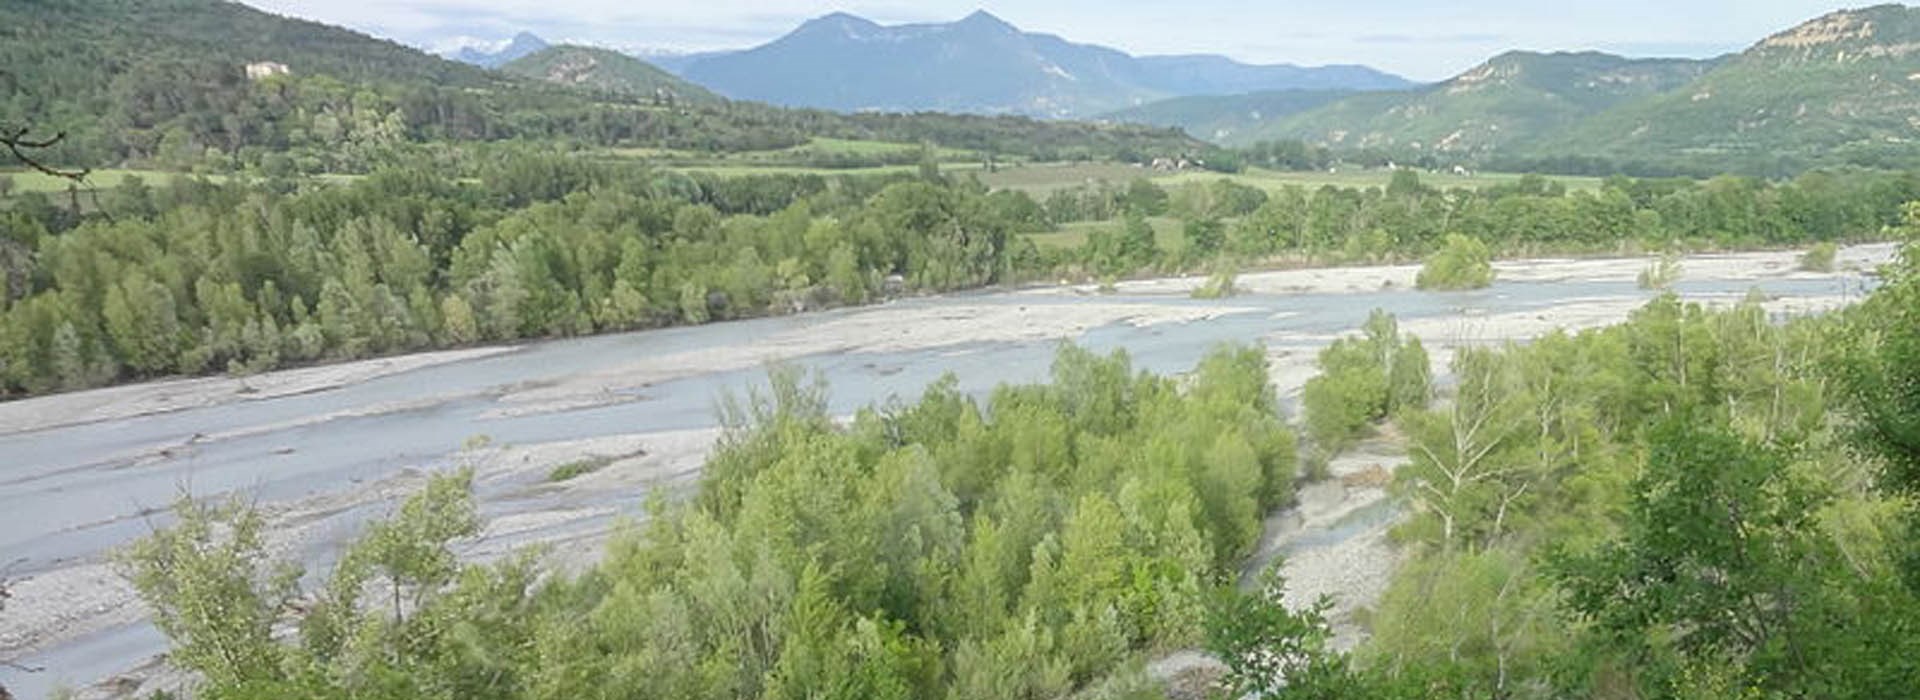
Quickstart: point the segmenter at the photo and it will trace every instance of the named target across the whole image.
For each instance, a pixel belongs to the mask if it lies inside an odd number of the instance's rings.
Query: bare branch
[[[26,151],[51,148],[66,138],[66,132],[58,132],[48,138],[36,139],[28,138],[32,127],[22,127],[0,133],[0,142],[14,158],[32,169],[51,176],[71,180],[76,183],[85,184],[85,179],[91,172],[87,169],[70,170],[57,168],[44,163]]]

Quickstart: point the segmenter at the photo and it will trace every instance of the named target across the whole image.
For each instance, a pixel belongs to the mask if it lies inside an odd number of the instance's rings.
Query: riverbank
[[[127,670],[158,649],[138,603],[106,562],[105,552],[164,516],[166,500],[186,488],[201,496],[235,491],[257,499],[272,519],[276,550],[319,570],[365,518],[379,514],[432,470],[471,463],[485,525],[465,554],[483,560],[529,544],[546,544],[560,567],[592,562],[617,521],[634,516],[650,489],[690,489],[717,435],[710,413],[714,392],[741,390],[767,361],[800,361],[828,375],[853,407],[913,394],[944,371],[956,370],[968,392],[1043,377],[1055,342],[1071,338],[1100,349],[1128,348],[1141,368],[1177,372],[1215,342],[1261,340],[1268,346],[1270,380],[1283,398],[1297,395],[1321,346],[1352,330],[1374,305],[1402,314],[1402,328],[1426,341],[1440,375],[1457,347],[1528,339],[1556,327],[1576,330],[1621,321],[1649,296],[1630,284],[1651,259],[1504,261],[1502,284],[1482,292],[1431,294],[1408,290],[1413,268],[1391,266],[1243,274],[1247,296],[1205,303],[1186,298],[1197,278],[1122,283],[1116,296],[1077,286],[916,300],[794,317],[403,357],[263,374],[246,379],[178,380],[0,403],[0,445],[27,457],[0,470],[0,562],[22,559],[10,604],[0,614],[0,657],[51,667],[45,674],[0,674],[0,681],[31,698],[58,681],[80,685]],[[1339,644],[1357,644],[1363,632],[1351,613],[1371,605],[1397,561],[1383,534],[1391,522],[1382,476],[1403,460],[1382,444],[1335,462],[1336,480],[1303,488],[1299,508],[1272,518],[1262,553],[1287,553],[1290,602],[1335,593]],[[1852,302],[1859,274],[1800,272],[1793,252],[1688,257],[1679,288],[1690,302],[1736,303],[1751,285],[1776,288],[1769,310],[1810,314]],[[169,675],[141,672],[88,690],[100,698],[163,688]],[[1864,270],[1892,258],[1893,246],[1847,248],[1840,263]],[[553,468],[585,459],[607,464],[596,471],[555,483]],[[454,449],[474,434],[496,438],[475,449]]]

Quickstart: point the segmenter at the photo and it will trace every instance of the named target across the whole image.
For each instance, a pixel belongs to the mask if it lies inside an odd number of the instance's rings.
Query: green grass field
[[[1011,189],[1024,191],[1040,199],[1055,190],[1100,181],[1123,183],[1153,174],[1150,170],[1129,164],[1117,163],[1041,163],[1008,166],[999,168],[993,173],[980,173],[982,183],[993,189]]]
[[[1290,186],[1299,186],[1312,189],[1327,185],[1357,188],[1384,187],[1391,181],[1392,172],[1385,170],[1345,170],[1338,172],[1292,172],[1251,168],[1242,173],[1227,175],[1213,173],[1191,172],[1155,177],[1155,182],[1165,187],[1228,176],[1245,184],[1275,190]],[[1442,189],[1475,189],[1517,182],[1523,175],[1504,173],[1478,173],[1468,176],[1440,173],[1419,172],[1421,184]],[[1570,190],[1596,190],[1603,184],[1600,178],[1551,176],[1547,179],[1561,183]]]
[[[824,177],[892,174],[917,172],[918,165],[900,165],[848,168],[830,168],[782,165],[725,164],[715,165],[673,166],[672,170],[690,173],[701,173],[729,177],[761,175],[818,175]],[[978,163],[948,163],[941,166],[943,172],[979,171],[983,167]]]
[[[119,186],[125,178],[131,176],[140,178],[150,185],[160,184],[175,176],[187,174],[165,171],[121,169],[103,169],[94,171],[87,177],[87,182],[94,187],[105,189]],[[69,180],[34,171],[23,171],[16,170],[0,172],[0,177],[11,178],[14,192],[41,192],[46,193],[65,192],[71,184]],[[208,176],[212,179],[221,180],[222,176]]]
[[[1128,164],[1108,163],[1076,163],[1072,164],[1041,164],[1007,167],[979,176],[983,183],[995,189],[1018,189],[1041,198],[1055,190],[1100,181],[1122,183],[1145,177],[1166,188],[1225,178],[1272,191],[1295,185],[1313,190],[1325,185],[1365,188],[1386,186],[1392,177],[1391,171],[1354,169],[1337,172],[1290,172],[1251,168],[1241,173],[1184,172],[1176,173],[1158,172]],[[1522,175],[1502,173],[1479,173],[1469,176],[1435,173],[1420,173],[1422,184],[1443,189],[1488,187],[1517,181]],[[1602,184],[1599,178],[1549,177],[1571,190],[1595,190]]]
[[[813,159],[842,157],[853,158],[917,158],[921,144],[824,138],[817,137],[805,144],[779,149],[718,154],[714,153],[643,147],[613,148],[598,151],[599,156],[617,159],[659,161],[674,167],[715,169],[760,167],[777,168],[805,168],[808,161]],[[943,163],[976,163],[979,155],[970,151],[939,147],[934,155]]]

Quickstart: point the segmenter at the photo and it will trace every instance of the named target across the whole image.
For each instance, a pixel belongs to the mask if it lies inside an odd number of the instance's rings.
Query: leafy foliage
[[[1224,266],[1215,272],[1200,286],[1195,288],[1190,294],[1193,299],[1224,299],[1232,296],[1236,293],[1235,280],[1238,274],[1229,267]]]
[[[1814,245],[1801,255],[1799,263],[1802,270],[1811,272],[1828,273],[1833,272],[1838,251],[1838,246],[1830,242],[1825,242]]]
[[[1365,687],[1354,677],[1346,656],[1332,652],[1328,646],[1330,632],[1324,616],[1330,602],[1323,600],[1296,612],[1276,600],[1286,584],[1276,565],[1263,573],[1259,587],[1250,593],[1226,586],[1215,591],[1208,610],[1208,651],[1225,662],[1229,670],[1224,684],[1239,697],[1332,698],[1353,697]]]
[[[1305,412],[1304,429],[1321,457],[1328,458],[1351,446],[1374,422],[1412,410],[1424,409],[1431,397],[1429,358],[1418,337],[1400,335],[1396,318],[1382,310],[1374,310],[1363,328],[1363,336],[1340,338],[1321,352],[1317,360],[1321,373],[1304,384],[1301,401]]]
[[[225,596],[245,616],[188,618],[163,627],[206,683],[205,695],[395,698],[642,697],[1049,698],[1098,685],[1147,651],[1189,646],[1200,640],[1209,589],[1232,579],[1259,532],[1262,513],[1290,498],[1295,455],[1256,349],[1224,347],[1208,355],[1184,383],[1133,371],[1124,353],[1103,357],[1063,345],[1048,385],[999,387],[984,404],[957,392],[951,377],[930,387],[918,402],[862,411],[846,428],[829,419],[821,387],[806,385],[795,370],[775,370],[771,392],[738,402],[694,502],[674,506],[656,497],[650,523],[617,536],[604,562],[575,577],[538,578],[526,558],[495,565],[458,564],[447,545],[476,531],[467,473],[441,477],[354,543],[300,620],[297,644],[276,643],[269,633],[291,588],[260,583],[267,562],[254,511],[186,512],[181,527],[157,533],[130,552],[141,590],[165,614]],[[237,626],[242,643],[199,655]]]
[[[1886,283],[1861,305],[1848,311],[1829,370],[1843,389],[1842,397],[1851,416],[1854,441],[1878,462],[1881,485],[1888,492],[1908,499],[1920,493],[1920,247],[1910,241],[1920,240],[1920,205],[1909,205],[1902,233],[1909,242],[1899,261],[1888,269]],[[1920,593],[1920,546],[1909,536],[1903,552],[1903,577],[1910,588]],[[1920,509],[1908,514],[1907,532],[1920,532]]]
[[[1486,245],[1477,239],[1457,234],[1449,234],[1440,250],[1428,258],[1416,278],[1416,284],[1420,289],[1433,290],[1460,290],[1484,288],[1491,285],[1495,274],[1491,266],[1491,254]]]
[[[1683,275],[1683,268],[1678,256],[1670,252],[1662,255],[1638,274],[1636,281],[1639,288],[1647,290],[1669,290]]]
[[[965,185],[876,179],[828,181],[817,178],[674,180],[640,169],[602,168],[564,158],[527,156],[503,164],[480,184],[464,184],[418,169],[392,169],[344,186],[315,185],[284,194],[262,186],[181,180],[156,189],[135,181],[117,192],[135,216],[90,220],[58,236],[41,236],[39,222],[21,230],[37,247],[12,292],[0,298],[0,394],[79,388],[120,379],[217,371],[249,373],[292,364],[527,337],[559,336],[771,314],[867,300],[886,292],[885,278],[900,274],[906,289],[950,290],[1004,281],[1035,264],[1008,234],[1007,197],[989,197]]]

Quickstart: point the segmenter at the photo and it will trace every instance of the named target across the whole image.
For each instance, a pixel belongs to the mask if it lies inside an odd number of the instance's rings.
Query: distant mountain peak
[[[1831,12],[1766,38],[1750,49],[1749,54],[1780,57],[1795,57],[1811,60],[1874,58],[1901,58],[1920,51],[1920,9],[1893,4]]]
[[[1411,85],[1403,79],[1359,66],[1315,68],[1246,65],[1215,55],[1182,59],[1139,58],[1107,47],[1077,43],[1050,34],[1028,33],[983,8],[951,22],[883,25],[841,11],[813,18],[786,35],[756,48],[661,62],[663,66],[729,97],[790,106],[843,110],[938,111],[1023,114],[1044,117],[1087,116],[1166,97],[1282,89],[1391,89]]]
[[[956,22],[957,25],[999,28],[1018,31],[1016,27],[984,9],[978,9]]]
[[[529,31],[522,30],[505,41],[482,46],[464,46],[447,57],[461,62],[491,68],[496,68],[518,58],[543,50],[551,46],[548,42]]]
[[[884,29],[880,25],[861,17],[842,11],[837,11],[807,21],[790,35],[818,34],[822,33],[841,34],[855,38],[862,38]]]

